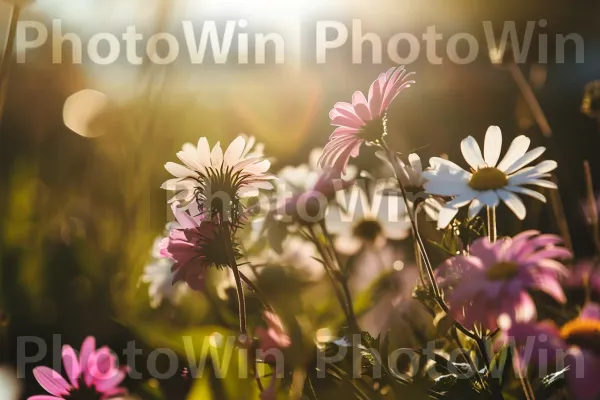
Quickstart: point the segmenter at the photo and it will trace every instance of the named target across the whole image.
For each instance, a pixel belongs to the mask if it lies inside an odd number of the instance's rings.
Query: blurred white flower
[[[405,187],[410,206],[414,207],[416,203],[419,203],[421,208],[425,211],[428,221],[437,221],[439,217],[439,212],[444,202],[439,198],[430,196],[425,190],[424,186],[427,181],[423,174],[422,162],[419,156],[415,153],[411,153],[408,157],[409,164],[405,164],[400,157],[396,156],[396,160],[401,167],[398,177],[402,182]],[[402,194],[395,177],[386,181],[387,186],[385,190],[390,195],[402,196]],[[383,151],[379,151],[375,155],[386,164],[389,170],[394,171],[394,168]]]
[[[18,400],[21,392],[21,386],[14,372],[10,368],[6,367],[0,367],[0,399],[5,400]]]
[[[468,214],[469,218],[475,217],[484,206],[495,208],[502,200],[519,219],[525,219],[526,209],[521,199],[515,193],[525,194],[545,202],[545,195],[523,186],[530,185],[556,189],[556,184],[546,179],[557,166],[556,161],[546,160],[532,167],[525,167],[545,152],[545,147],[538,147],[529,151],[530,139],[522,135],[513,140],[504,158],[500,160],[502,137],[500,127],[490,126],[486,132],[483,156],[479,146],[474,138],[470,136],[461,142],[461,152],[473,171],[468,172],[451,161],[435,157],[430,160],[432,169],[424,172],[426,180],[425,188],[430,194],[455,197],[441,209],[437,227],[443,228],[448,225],[463,206],[469,205]]]
[[[169,258],[162,256],[160,252],[162,247],[163,237],[157,237],[154,242],[151,252],[153,261],[146,265],[140,281],[149,284],[148,290],[150,299],[150,304],[152,308],[158,308],[164,299],[168,300],[174,305],[178,305],[181,299],[188,289],[186,285],[182,282],[173,283],[175,273],[172,271],[173,261]],[[169,223],[167,227],[172,226]]]
[[[410,232],[410,223],[407,217],[403,200],[396,196],[385,195],[386,183],[379,181],[371,189],[366,191],[359,186],[353,186],[346,190],[337,192],[337,205],[332,205],[327,213],[326,222],[329,231],[336,236],[335,243],[336,250],[343,254],[351,255],[366,247],[380,249],[384,247],[388,239],[399,240],[406,238]]]
[[[301,164],[297,166],[287,166],[281,169],[278,174],[277,189],[278,197],[285,199],[290,196],[302,193],[313,188],[323,173],[323,169],[318,166],[318,160],[322,152],[322,148],[315,148],[310,152],[308,163]],[[340,176],[344,180],[350,180],[355,178],[357,173],[357,168],[353,166],[348,166],[346,172]]]

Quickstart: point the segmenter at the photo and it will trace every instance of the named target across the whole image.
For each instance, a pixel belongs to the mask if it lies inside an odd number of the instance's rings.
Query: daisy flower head
[[[126,376],[126,368],[119,368],[117,357],[106,347],[96,349],[96,342],[94,337],[87,337],[83,343],[78,357],[72,346],[64,345],[62,351],[62,361],[68,380],[64,379],[59,373],[47,367],[42,366],[34,368],[33,373],[40,386],[52,396],[46,395],[31,396],[27,400],[74,399],[81,398],[85,399],[90,398],[102,400],[124,400],[128,390],[119,386]]]
[[[212,266],[223,268],[231,265],[228,255],[231,250],[226,246],[230,239],[225,239],[223,235],[232,234],[213,221],[209,219],[203,214],[192,216],[184,210],[178,209],[179,204],[175,202],[172,208],[180,227],[171,230],[168,237],[163,240],[161,254],[173,260],[173,283],[181,281],[186,282],[191,289],[198,291],[203,291],[205,287],[207,270]],[[240,257],[240,253],[237,247],[233,242],[233,254],[236,259]]]
[[[502,238],[493,243],[487,238],[479,238],[471,244],[468,255],[458,255],[446,260],[435,272],[441,288],[445,290],[451,315],[459,322],[470,328],[479,323],[488,329],[493,330],[497,327],[498,316],[505,314],[515,321],[524,322],[532,320],[536,317],[536,308],[527,290],[538,290],[546,293],[560,303],[564,303],[566,299],[558,277],[566,275],[566,269],[557,259],[571,258],[571,254],[566,248],[557,246],[561,241],[559,236],[547,234],[540,234],[536,231],[525,231],[512,238]]]
[[[526,215],[525,206],[517,194],[528,195],[545,203],[546,198],[538,192],[524,186],[530,185],[556,189],[556,184],[546,179],[557,166],[556,161],[546,160],[534,166],[526,166],[545,153],[545,147],[538,147],[528,151],[530,139],[522,135],[515,138],[510,145],[504,158],[500,160],[502,137],[500,127],[490,126],[486,132],[483,156],[479,146],[474,138],[470,136],[461,142],[461,151],[472,171],[467,171],[450,161],[436,157],[430,160],[431,168],[423,173],[426,179],[425,188],[430,194],[442,196],[455,196],[441,209],[437,227],[445,228],[457,214],[459,208],[468,205],[468,218],[474,218],[484,206],[494,208],[502,201],[520,219],[524,219]]]
[[[600,343],[600,305],[596,303],[588,303],[584,307],[578,317],[566,323],[560,327],[549,321],[544,321],[540,323],[520,323],[512,320],[507,316],[503,316],[500,320],[502,331],[500,342],[516,345],[522,355],[517,368],[525,369],[528,363],[536,364],[545,366],[553,364],[561,368],[566,367],[565,376],[568,387],[574,399],[583,400],[595,400],[600,396]]]
[[[370,189],[365,189],[357,185],[351,187],[344,191],[337,192],[336,199],[337,206],[333,205],[329,209],[326,216],[327,227],[336,237],[334,245],[340,253],[348,255],[355,254],[364,248],[383,249],[388,239],[399,240],[406,238],[410,231],[410,223],[408,219],[402,201],[396,196],[387,196],[384,191],[385,187],[383,183],[379,182]]]
[[[164,168],[175,177],[163,183],[162,188],[178,192],[169,202],[182,202],[182,206],[195,200],[202,211],[210,214],[210,218],[218,217],[218,222],[229,221],[237,223],[241,212],[240,198],[254,197],[258,195],[259,189],[271,190],[273,186],[270,181],[274,179],[273,175],[266,173],[270,167],[270,161],[263,158],[262,149],[255,150],[255,139],[242,136],[238,136],[223,153],[220,141],[211,149],[205,137],[200,138],[197,145],[185,144],[182,149],[177,155],[184,165],[171,162],[166,163]]]
[[[424,186],[428,179],[425,178],[421,159],[419,155],[415,153],[408,154],[408,165],[396,154],[396,164],[400,166],[397,178],[401,180],[405,188],[411,208],[420,201],[429,221],[437,221],[439,217],[439,213],[443,202],[438,198],[431,196],[426,192]],[[395,178],[390,181],[390,187],[386,188],[386,192],[391,195],[392,193],[398,196],[402,196],[401,190],[397,188],[397,181]],[[376,156],[386,164],[391,170],[395,170],[384,151],[377,151]]]
[[[331,124],[337,127],[331,135],[319,160],[319,164],[324,167],[336,167],[345,171],[351,157],[357,157],[363,143],[369,144],[376,143],[386,134],[386,121],[385,114],[392,101],[405,89],[415,82],[408,78],[415,73],[407,73],[403,65],[396,68],[392,68],[382,74],[371,84],[367,98],[361,91],[356,91],[352,97],[352,103],[338,102],[330,112]]]

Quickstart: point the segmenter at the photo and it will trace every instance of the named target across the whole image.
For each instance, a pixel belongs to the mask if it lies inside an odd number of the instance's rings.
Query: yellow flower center
[[[516,276],[518,272],[518,266],[516,263],[508,262],[501,262],[494,265],[490,268],[486,270],[486,277],[491,280],[498,281],[503,281],[508,280]]]
[[[472,189],[480,191],[499,189],[504,187],[508,184],[508,180],[506,174],[498,169],[493,167],[486,167],[478,170],[474,172],[468,184]]]
[[[560,330],[560,335],[568,344],[578,346],[593,351],[597,354],[600,354],[600,321],[598,320],[586,318],[576,318],[562,326]]]

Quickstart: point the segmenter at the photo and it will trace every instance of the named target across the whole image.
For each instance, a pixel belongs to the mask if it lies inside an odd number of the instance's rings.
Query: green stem
[[[274,310],[272,306],[267,302],[265,297],[264,295],[248,277],[240,271],[239,273],[242,280],[255,294],[257,297],[261,302],[266,309],[272,312],[274,312]],[[239,267],[238,270],[239,272]]]
[[[488,235],[490,242],[494,243],[497,239],[496,208],[494,207],[489,207],[488,205],[487,210]]]
[[[327,275],[338,300],[348,322],[351,323],[352,319],[351,318],[349,309],[348,305],[344,300],[344,296],[340,291],[333,273],[332,265],[332,261],[328,252],[323,246],[313,226],[311,224],[309,227],[310,234],[309,237],[316,247],[319,253],[323,259],[323,264]]]
[[[397,162],[395,155],[382,137],[381,142],[382,147],[386,152],[387,156],[393,168],[395,176],[401,190],[407,212],[409,216],[414,237],[417,242],[422,258],[425,264],[426,270],[431,283],[433,294],[435,298],[441,298],[441,294],[434,275],[432,266],[423,241],[420,235],[413,210],[409,202],[405,186],[400,177],[401,166]]]
[[[346,298],[346,302],[348,311],[349,323],[352,328],[360,332],[360,330],[354,310],[353,305],[352,296],[348,286],[348,281],[347,276],[344,275],[340,280],[344,294]],[[338,267],[338,271],[342,274],[342,263],[338,253],[334,249],[332,238],[330,234],[323,219],[320,223],[321,228],[325,237],[327,241],[327,247],[329,251],[331,258],[336,260]]]
[[[424,244],[419,232],[414,212],[408,200],[406,189],[400,177],[400,171],[401,167],[398,162],[394,153],[389,147],[383,138],[380,141],[382,147],[386,152],[386,154],[393,168],[394,174],[401,190],[407,212],[409,216],[415,241],[416,241],[429,279],[431,283],[432,296],[438,305],[446,314],[450,315],[448,306],[443,299],[434,274],[432,265],[429,258]],[[469,330],[456,321],[454,321],[456,327],[461,332],[476,341],[477,336]]]
[[[229,222],[223,222],[221,226],[221,231],[225,242],[225,246],[230,266],[233,272],[236,284],[238,299],[238,304],[240,328],[240,332],[245,335],[247,334],[247,327],[246,318],[247,320],[245,299],[241,276],[235,259],[229,226]]]

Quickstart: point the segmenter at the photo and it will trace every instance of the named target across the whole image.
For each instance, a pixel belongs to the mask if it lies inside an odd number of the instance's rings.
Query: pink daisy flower
[[[497,320],[500,315],[507,314],[513,321],[524,322],[533,320],[536,316],[536,308],[527,290],[533,289],[545,292],[559,302],[564,303],[566,299],[558,279],[559,275],[566,275],[566,268],[555,259],[571,258],[571,253],[565,248],[555,246],[562,241],[559,236],[547,234],[540,235],[538,231],[531,230],[523,232],[512,238],[502,238],[492,244],[487,238],[480,238],[471,244],[468,256],[459,255],[446,260],[436,271],[441,288],[445,289],[447,302],[452,315],[457,321],[470,328],[479,323],[488,329],[493,330],[497,327]]]
[[[337,167],[344,172],[351,157],[357,157],[361,146],[364,142],[368,144],[377,142],[386,132],[386,126],[385,113],[392,102],[400,92],[409,87],[414,81],[407,79],[415,73],[407,73],[403,65],[397,68],[391,68],[385,73],[380,74],[370,87],[367,99],[362,92],[356,91],[352,97],[352,103],[338,102],[330,112],[331,125],[338,126],[331,135],[319,160],[319,164],[324,167]]]
[[[226,241],[222,237],[223,232],[219,225],[213,222],[204,214],[193,216],[187,212],[178,208],[179,204],[175,202],[172,206],[173,212],[180,226],[170,231],[169,236],[162,241],[161,250],[161,255],[171,258],[174,262],[172,269],[174,273],[173,283],[183,281],[192,289],[198,291],[203,291],[205,287],[206,273],[209,267],[214,266],[220,268],[229,267],[228,250],[225,246]],[[236,257],[240,254],[233,247]]]
[[[546,366],[569,367],[564,374],[570,391],[574,399],[583,400],[595,400],[600,396],[600,352],[600,305],[593,303],[588,303],[582,310],[578,317],[559,327],[552,322],[546,321],[539,323],[514,323],[508,318],[501,317],[500,322],[503,331],[500,342],[516,345],[520,352],[520,361],[515,367],[524,369],[530,363]]]
[[[27,400],[49,400],[78,398],[88,396],[102,400],[123,400],[127,394],[126,389],[119,386],[125,377],[125,368],[119,368],[117,358],[107,346],[96,350],[95,338],[90,336],[83,342],[79,358],[71,346],[65,345],[62,351],[62,362],[68,378],[68,382],[59,373],[47,367],[36,367],[33,371],[35,377],[38,382],[50,395],[40,395],[32,396]]]

